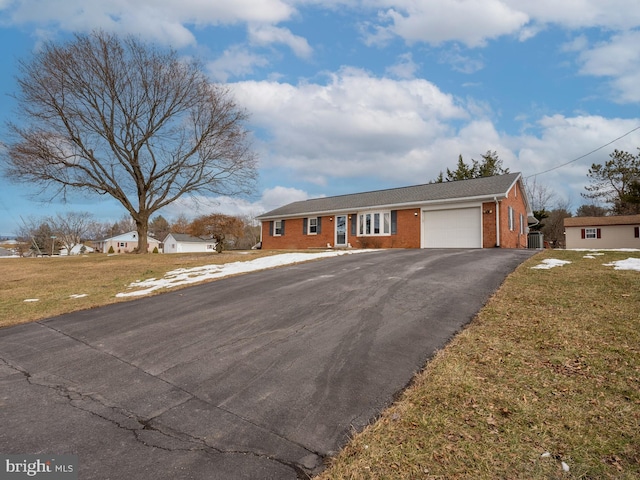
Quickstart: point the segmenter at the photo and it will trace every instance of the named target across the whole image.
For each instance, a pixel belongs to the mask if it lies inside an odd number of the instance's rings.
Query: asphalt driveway
[[[79,479],[296,479],[321,470],[325,457],[338,451],[353,430],[359,430],[388,405],[424,363],[473,317],[508,274],[535,251],[488,249],[484,250],[391,250],[342,256],[239,276],[160,295],[0,330],[0,452],[7,454],[43,453],[79,455]]]

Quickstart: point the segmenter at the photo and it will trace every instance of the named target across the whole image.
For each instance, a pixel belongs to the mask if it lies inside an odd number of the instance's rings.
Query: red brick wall
[[[386,236],[360,236],[352,237],[349,230],[348,242],[355,248],[420,248],[420,224],[421,220],[419,207],[414,209],[397,210],[397,234]],[[349,219],[349,227],[351,221]]]
[[[512,189],[508,193],[508,197],[500,201],[500,246],[503,248],[527,248],[527,213],[522,192],[519,183],[516,183]],[[509,231],[509,215],[508,208],[510,205],[514,210],[514,229]],[[523,214],[524,230],[524,234],[520,234],[520,214]]]
[[[262,222],[262,240],[264,249],[285,249],[324,248],[330,243],[333,247],[335,235],[333,217],[326,216],[321,218],[321,230],[320,234],[310,235],[303,234],[303,218],[285,219],[285,234],[281,236],[270,236],[270,221]]]
[[[496,216],[496,206],[495,202],[482,203],[482,215],[483,237],[483,248],[491,248],[496,247],[497,243]]]
[[[264,249],[291,249],[326,248],[328,243],[334,247],[335,237],[334,215],[321,217],[321,233],[316,235],[303,235],[303,218],[285,219],[285,236],[270,236],[270,221],[262,222],[262,245]],[[351,236],[351,222],[357,222],[356,213],[347,215],[347,241],[354,248],[420,248],[420,209],[415,208],[406,210],[397,210],[397,234],[386,236]]]

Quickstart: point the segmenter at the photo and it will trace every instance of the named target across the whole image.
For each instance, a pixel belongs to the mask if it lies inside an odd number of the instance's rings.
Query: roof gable
[[[503,175],[450,182],[434,183],[344,195],[312,199],[290,203],[256,217],[261,220],[274,218],[355,210],[371,208],[390,207],[396,207],[414,204],[435,203],[443,203],[475,199],[497,197],[505,197],[508,192],[521,177],[520,172]]]

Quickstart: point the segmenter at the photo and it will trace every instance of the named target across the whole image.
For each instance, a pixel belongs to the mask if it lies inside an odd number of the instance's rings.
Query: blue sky
[[[4,122],[12,117],[17,59],[29,57],[44,40],[63,41],[73,33],[99,29],[124,34],[133,33],[151,42],[174,47],[183,55],[200,57],[212,81],[229,85],[238,103],[249,111],[255,149],[260,158],[259,181],[253,198],[205,198],[196,203],[187,198],[159,212],[171,221],[181,213],[189,215],[213,212],[255,215],[295,200],[423,183],[433,180],[441,170],[455,167],[459,153],[468,161],[494,149],[510,171],[519,171],[553,193],[552,205],[563,204],[575,209],[586,201],[582,197],[590,163],[603,163],[614,148],[635,152],[640,143],[640,129],[589,156],[536,177],[531,176],[564,164],[640,127],[640,2],[633,0],[393,0],[244,0],[224,1],[179,0],[0,0],[0,142],[5,134]],[[13,185],[0,176],[0,235],[13,235],[23,218],[73,211],[91,211],[99,221],[116,221],[126,213],[119,204],[100,198],[76,198],[69,204],[37,202],[25,185]]]

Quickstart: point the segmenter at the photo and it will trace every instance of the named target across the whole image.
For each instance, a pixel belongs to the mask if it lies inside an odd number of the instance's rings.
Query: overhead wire
[[[633,129],[620,136],[609,142],[593,150],[562,164],[556,166],[546,170],[524,177],[526,179],[547,173],[552,171],[558,169],[582,159],[612,144],[636,131],[640,130],[640,126],[638,126]]]

